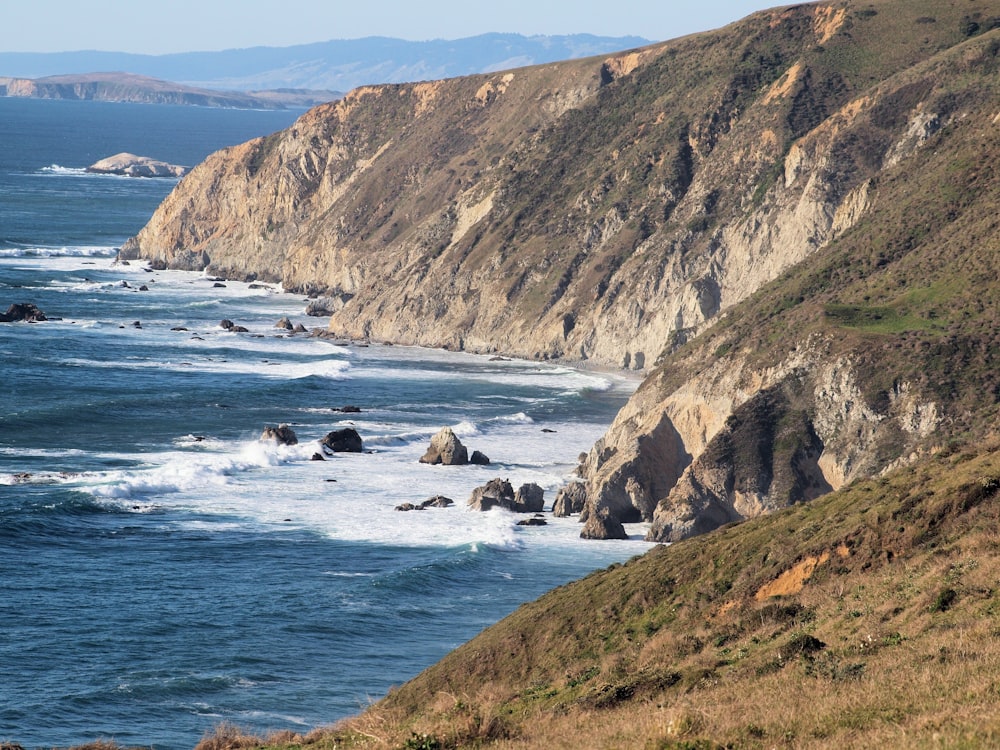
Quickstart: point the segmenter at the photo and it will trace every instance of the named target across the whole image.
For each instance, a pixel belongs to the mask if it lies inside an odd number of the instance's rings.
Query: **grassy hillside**
[[[1000,718],[994,710],[1000,689],[1000,554],[1000,443],[992,441],[972,450],[938,456],[881,479],[858,483],[808,504],[666,547],[558,589],[515,612],[353,720],[310,736],[254,740],[228,728],[204,742],[201,750],[257,744],[322,749],[340,747],[654,748],[779,747],[988,747],[1000,742]]]

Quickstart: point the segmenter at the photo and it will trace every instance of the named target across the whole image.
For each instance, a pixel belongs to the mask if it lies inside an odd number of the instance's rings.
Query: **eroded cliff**
[[[942,247],[979,269],[997,234],[980,222],[994,184],[975,157],[993,151],[1000,108],[996,93],[998,34],[990,1],[949,4],[879,0],[866,4],[826,2],[759,13],[722,30],[617,55],[437,82],[362,88],[307,113],[288,130],[215,154],[186,177],[121,255],[233,277],[281,281],[287,288],[331,298],[330,330],[339,335],[550,359],[584,360],[652,372],[585,463],[589,514],[608,512],[623,520],[654,520],[653,537],[672,539],[801,500],[934,448],[981,406],[965,381],[947,388],[914,361],[959,362],[977,347],[964,327],[983,312],[964,296],[967,318],[955,318],[950,306],[968,292],[940,275]],[[941,242],[963,220],[974,225],[967,243]]]

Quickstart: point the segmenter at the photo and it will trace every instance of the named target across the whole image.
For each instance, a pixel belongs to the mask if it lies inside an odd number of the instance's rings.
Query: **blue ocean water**
[[[67,746],[101,738],[162,748],[190,748],[217,724],[228,721],[255,731],[306,730],[354,713],[524,602],[559,584],[644,551],[640,528],[629,542],[582,542],[576,519],[551,519],[545,527],[520,527],[508,512],[474,513],[463,507],[472,489],[495,476],[542,484],[550,504],[556,488],[570,479],[578,455],[602,434],[634,384],[558,366],[390,346],[341,346],[274,328],[282,315],[312,328],[324,322],[304,315],[305,300],[275,288],[114,264],[114,248],[139,229],[176,182],[86,175],[83,166],[124,150],[182,164],[193,164],[215,149],[290,125],[295,113],[0,99],[0,309],[14,302],[33,302],[52,319],[42,324],[0,324],[3,388],[0,392],[0,738],[33,747]],[[495,461],[491,467],[433,467],[417,463],[431,435],[446,424]],[[350,424],[363,436],[367,452],[311,461],[327,431]],[[301,442],[283,448],[257,440],[264,424],[290,423]],[[455,507],[404,513],[394,508],[439,494],[455,499]],[[249,329],[233,334],[217,325],[225,317]]]

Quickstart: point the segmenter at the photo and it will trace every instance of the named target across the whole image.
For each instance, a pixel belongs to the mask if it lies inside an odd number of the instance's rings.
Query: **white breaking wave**
[[[193,455],[187,452],[161,457],[162,463],[152,467],[98,473],[90,472],[70,477],[68,481],[83,483],[84,489],[97,498],[127,500],[195,491],[200,492],[226,486],[233,475],[263,468],[302,460],[305,453],[312,450],[307,446],[283,446],[259,441],[245,443],[237,453],[218,453],[206,455]]]
[[[73,167],[67,167],[57,164],[53,164],[48,166],[43,167],[39,170],[41,173],[48,174],[75,176],[89,176],[95,173],[88,173],[85,168]]]
[[[219,374],[228,374],[257,375],[270,379],[295,380],[311,377],[318,377],[334,380],[345,380],[349,378],[350,363],[342,360],[331,359],[309,362],[298,362],[266,361],[254,362],[194,357],[189,360],[177,361],[130,360],[100,361],[77,358],[62,360],[67,364],[91,368],[134,370],[168,370],[178,372],[186,371]]]
[[[77,258],[81,257],[88,258],[106,258],[115,257],[118,248],[102,246],[63,246],[61,247],[38,247],[0,248],[0,258]]]

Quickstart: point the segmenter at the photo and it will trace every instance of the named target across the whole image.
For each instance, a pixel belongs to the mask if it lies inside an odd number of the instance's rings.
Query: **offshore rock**
[[[591,514],[580,534],[580,538],[592,540],[627,540],[628,536],[621,522],[606,512],[598,514]]]
[[[138,156],[127,152],[123,152],[101,160],[84,169],[89,173],[110,174],[132,177],[182,177],[190,171],[190,167],[175,165],[143,156]]]
[[[582,512],[586,501],[586,485],[582,482],[572,482],[559,489],[554,500],[552,512],[557,517],[565,517]]]
[[[475,465],[487,466],[491,464],[491,461],[487,455],[478,450],[474,450],[469,459],[469,463]]]
[[[514,500],[513,511],[520,513],[537,513],[542,511],[544,507],[544,491],[542,487],[535,483],[527,483],[520,486],[515,494]]]
[[[329,432],[320,442],[324,449],[334,453],[348,452],[349,453],[359,453],[363,452],[363,442],[358,432],[352,428],[345,428]]]
[[[0,313],[0,322],[39,322],[48,320],[45,314],[35,305],[31,303],[15,303],[10,305],[5,313]]]
[[[432,437],[429,448],[419,460],[419,463],[451,465],[465,465],[469,463],[469,458],[467,449],[461,442],[450,427],[444,427]]]
[[[276,427],[266,425],[259,440],[264,441],[272,441],[276,442],[280,445],[294,445],[298,444],[297,436],[290,426],[286,424],[282,424]]]
[[[514,510],[515,502],[515,492],[509,481],[504,479],[495,478],[488,481],[486,485],[475,488],[468,502],[470,508],[480,511],[488,511],[496,507],[500,507],[509,510]]]

